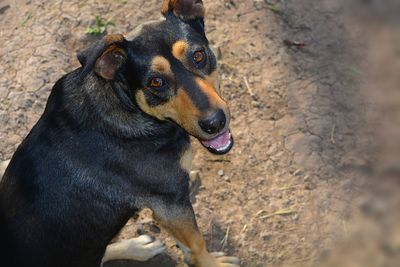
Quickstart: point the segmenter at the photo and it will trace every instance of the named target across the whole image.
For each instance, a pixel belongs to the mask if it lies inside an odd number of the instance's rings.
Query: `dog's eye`
[[[199,63],[203,61],[205,57],[205,55],[203,51],[196,51],[193,55],[193,60],[197,63]]]
[[[165,84],[164,80],[162,78],[158,77],[154,77],[152,78],[148,81],[148,85],[146,85],[150,88],[157,89],[163,87]]]
[[[198,67],[203,67],[205,62],[206,56],[204,51],[203,50],[199,50],[193,53],[193,60],[197,68]]]

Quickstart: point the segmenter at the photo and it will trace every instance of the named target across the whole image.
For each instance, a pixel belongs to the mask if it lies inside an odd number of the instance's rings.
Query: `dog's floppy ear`
[[[185,20],[204,19],[205,13],[205,11],[202,0],[163,0],[162,8],[161,11],[164,16],[165,16],[170,13],[172,13],[177,17],[181,19]]]
[[[115,45],[111,45],[97,60],[94,69],[97,74],[107,80],[113,80],[114,77],[116,73],[122,66],[125,62],[127,58],[126,52],[121,48]]]
[[[115,34],[111,35],[107,35],[101,40],[97,42],[89,48],[82,52],[78,54],[78,59],[82,65],[84,74],[94,70],[96,74],[103,78],[107,80],[113,80],[116,73],[123,65],[127,59],[127,54],[124,49],[124,45],[126,42],[125,38],[119,34]]]

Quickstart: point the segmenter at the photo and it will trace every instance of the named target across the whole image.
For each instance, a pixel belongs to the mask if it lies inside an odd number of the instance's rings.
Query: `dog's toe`
[[[155,241],[155,238],[151,236],[145,234],[143,235],[142,235],[136,238],[132,239],[133,240],[139,244],[140,244],[144,245],[149,244]]]
[[[166,247],[165,246],[159,239],[155,239],[155,241],[147,244],[144,246],[147,250],[148,251],[150,256],[149,258],[154,257],[154,256],[159,254],[165,251]]]

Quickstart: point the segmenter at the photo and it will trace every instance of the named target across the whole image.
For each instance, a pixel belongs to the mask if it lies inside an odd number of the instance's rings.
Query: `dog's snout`
[[[219,109],[210,116],[203,120],[199,121],[199,125],[203,131],[209,134],[215,134],[221,132],[224,128],[226,124],[226,117],[224,111],[221,109]]]

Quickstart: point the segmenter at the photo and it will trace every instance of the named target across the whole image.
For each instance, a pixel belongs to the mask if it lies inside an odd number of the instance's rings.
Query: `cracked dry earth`
[[[400,228],[394,223],[399,217],[399,181],[398,142],[384,142],[399,136],[398,90],[392,90],[400,81],[384,79],[382,73],[399,73],[399,59],[391,54],[391,48],[399,45],[397,22],[378,19],[382,11],[376,1],[358,1],[300,0],[294,1],[204,0],[207,11],[206,25],[209,39],[220,52],[221,88],[230,103],[233,118],[232,129],[236,143],[231,153],[223,157],[212,156],[194,141],[193,203],[199,224],[211,251],[223,251],[241,258],[243,266],[400,266]],[[0,0],[0,35],[2,42],[0,50],[0,161],[7,161],[44,110],[45,103],[53,84],[64,74],[79,66],[75,54],[96,39],[85,35],[86,28],[93,25],[95,15],[113,19],[115,26],[109,28],[108,33],[128,33],[141,22],[158,18],[161,1],[130,0],[126,1]],[[160,237],[167,243],[169,253],[157,257],[148,263],[114,262],[106,266],[184,266],[181,254],[170,237],[152,221],[148,210],[130,220],[117,239],[129,238],[143,232]],[[396,17],[395,9],[386,8],[385,16]],[[348,11],[360,11],[360,16],[349,16]],[[394,163],[384,159],[393,152]],[[385,48],[377,49],[377,40],[381,40]],[[376,87],[380,87],[384,95],[373,92]],[[391,127],[391,131],[378,131],[383,127]],[[376,23],[371,22],[370,17],[378,18]],[[393,0],[393,7],[399,7]]]

